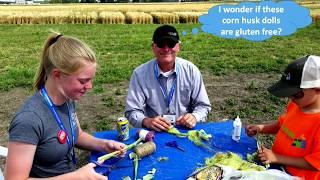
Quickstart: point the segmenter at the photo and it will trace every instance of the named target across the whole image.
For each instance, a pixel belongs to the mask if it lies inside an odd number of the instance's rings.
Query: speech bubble
[[[262,41],[270,38],[273,36],[287,36],[292,34],[297,31],[298,28],[302,28],[311,24],[312,20],[309,9],[302,7],[295,2],[291,1],[281,1],[279,2],[267,1],[257,3],[249,2],[243,2],[237,5],[232,5],[224,4],[215,6],[209,9],[208,14],[202,15],[199,17],[199,21],[202,25],[200,30],[224,38],[243,38],[252,41]]]

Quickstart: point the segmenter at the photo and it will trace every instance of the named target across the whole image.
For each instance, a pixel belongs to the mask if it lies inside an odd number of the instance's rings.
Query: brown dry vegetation
[[[199,16],[208,11],[208,9],[217,4],[214,3],[179,3],[181,4],[173,3],[163,3],[159,4],[139,4],[139,6],[131,4],[132,5],[122,4],[111,4],[106,5],[102,4],[97,5],[95,4],[88,4],[58,5],[32,6],[0,6],[0,24],[64,24],[68,23],[75,24],[87,23],[90,24],[94,23],[111,24],[121,24],[125,23],[136,24],[165,23],[196,23]]]
[[[0,24],[68,24],[66,23],[75,24],[94,24],[98,23],[105,24],[122,24],[126,23],[130,24],[171,23],[198,23],[198,17],[206,13],[211,8],[219,3],[172,3],[144,4],[142,3],[138,5],[132,4],[89,4],[55,5],[27,6],[0,6]],[[318,19],[320,5],[313,2],[307,3],[302,5],[307,7],[311,10],[311,14],[314,18],[317,22],[319,18]]]

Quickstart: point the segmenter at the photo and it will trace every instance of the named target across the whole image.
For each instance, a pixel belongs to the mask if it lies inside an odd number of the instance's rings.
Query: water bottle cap
[[[235,119],[235,121],[240,122],[241,120],[238,115]]]

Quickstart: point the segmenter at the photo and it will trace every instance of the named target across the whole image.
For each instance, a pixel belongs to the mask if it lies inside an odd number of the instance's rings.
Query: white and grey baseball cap
[[[289,97],[297,93],[303,89],[320,88],[320,57],[313,55],[309,55],[300,58],[290,63],[285,70],[280,80],[275,84],[268,88],[268,91],[272,94],[278,97]]]

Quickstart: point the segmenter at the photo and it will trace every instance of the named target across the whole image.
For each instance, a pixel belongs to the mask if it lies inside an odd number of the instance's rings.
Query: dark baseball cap
[[[297,93],[302,90],[301,85],[301,81],[303,74],[304,69],[307,59],[308,61],[309,56],[304,56],[290,63],[286,68],[280,80],[275,84],[269,87],[268,90],[270,93],[278,97],[289,97]]]
[[[158,44],[162,44],[164,40],[171,41],[177,43],[179,43],[179,35],[175,27],[168,25],[164,25],[160,26],[155,30],[153,35],[153,39],[152,39],[154,43]]]

